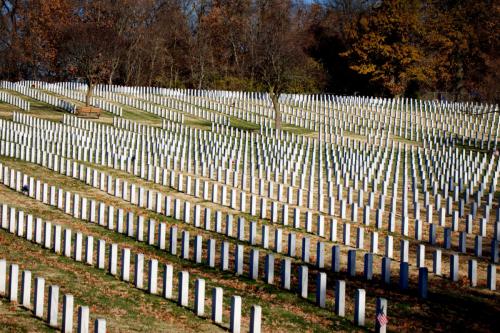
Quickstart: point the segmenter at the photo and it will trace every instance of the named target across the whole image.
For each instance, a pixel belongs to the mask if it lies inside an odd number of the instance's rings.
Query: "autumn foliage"
[[[33,79],[56,80],[81,80],[92,84],[99,83],[217,89],[259,90],[277,94],[284,92],[326,92],[340,94],[360,94],[386,96],[437,97],[438,93],[449,99],[499,101],[499,27],[500,5],[495,1],[384,0],[380,1],[342,0],[69,0],[2,0],[0,28],[0,78],[12,80]]]

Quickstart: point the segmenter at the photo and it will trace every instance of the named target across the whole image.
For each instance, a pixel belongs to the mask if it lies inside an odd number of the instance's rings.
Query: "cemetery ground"
[[[363,208],[354,219],[349,208],[343,217],[341,200],[334,200],[332,212],[328,212],[328,202],[320,209],[316,206],[321,194],[318,178],[310,179],[306,187],[295,183],[291,188],[314,188],[310,196],[314,205],[296,203],[297,191],[292,202],[272,192],[287,181],[273,183],[260,174],[254,186],[262,187],[258,192],[248,191],[245,203],[240,196],[233,197],[231,190],[244,190],[223,177],[209,177],[195,170],[195,161],[187,159],[191,166],[183,169],[161,165],[175,180],[156,181],[155,176],[141,175],[115,165],[90,161],[77,155],[66,155],[67,160],[78,162],[78,166],[67,164],[65,172],[41,160],[31,161],[25,156],[12,156],[4,149],[0,155],[1,174],[0,191],[3,218],[0,233],[0,259],[19,264],[20,269],[45,278],[45,288],[51,285],[61,286],[60,295],[73,294],[76,304],[90,306],[91,328],[96,318],[104,318],[109,332],[143,331],[160,332],[180,331],[203,332],[234,330],[230,325],[232,295],[239,295],[242,300],[241,331],[251,331],[251,307],[258,304],[262,310],[262,332],[285,332],[372,331],[376,329],[376,298],[387,298],[388,331],[467,331],[494,332],[500,325],[499,292],[489,286],[488,270],[494,265],[498,243],[489,244],[498,235],[499,189],[495,179],[499,176],[498,159],[476,146],[461,145],[457,150],[467,155],[471,151],[487,157],[480,170],[488,175],[486,185],[493,184],[492,198],[482,198],[489,208],[485,224],[475,223],[468,234],[481,235],[484,245],[477,256],[477,237],[466,237],[459,242],[458,230],[435,228],[435,240],[430,244],[431,231],[427,222],[417,230],[417,219],[411,218],[404,236],[399,222],[407,217],[405,193],[407,189],[401,178],[411,178],[409,166],[396,164],[387,169],[391,186],[384,191],[382,181],[376,187],[376,202],[367,205],[370,190],[362,198],[351,178],[344,188],[344,194],[353,203],[360,201],[371,210],[370,223],[363,223]],[[97,120],[68,120],[71,115],[54,106],[29,97],[11,89],[4,90],[30,102],[30,111],[24,111],[10,104],[0,103],[0,118],[6,121],[0,128],[11,131],[7,124],[28,124],[30,128],[60,124],[91,136],[93,131],[86,126],[91,122],[119,130],[144,134],[152,128],[165,130],[164,118],[154,113],[112,100],[122,107],[122,117],[138,125],[116,125],[113,114],[106,112]],[[10,302],[5,293],[0,300],[0,324],[3,331],[52,331],[54,327],[32,314],[32,307]],[[46,247],[46,231],[43,240],[26,239],[28,224],[10,230],[15,217],[12,213],[21,211],[27,216],[38,217],[82,237],[79,251],[74,243],[68,256],[65,252],[65,236],[53,236]],[[182,124],[185,128],[214,133],[215,120],[185,111]],[[241,119],[230,113],[228,129],[260,135],[263,124]],[[284,125],[284,133],[312,140],[322,140],[317,130],[289,122]],[[189,273],[188,306],[178,305],[177,295],[181,270]],[[213,320],[212,288],[223,288],[222,320]],[[335,312],[337,280],[345,281],[345,317]],[[163,297],[165,279],[163,273],[165,263],[173,267],[173,297]],[[455,255],[462,245],[468,250],[461,253],[457,281],[450,281],[450,255]],[[416,151],[424,146],[422,140],[395,135],[393,141]],[[365,290],[366,298],[362,324],[356,319],[356,290]],[[203,279],[205,288],[203,314],[197,315],[196,279]],[[361,134],[363,127],[344,133],[344,138],[356,143],[368,143],[367,135]],[[144,254],[144,286],[136,287],[137,254]],[[418,267],[428,267],[428,294],[422,297],[419,281],[422,271]],[[116,216],[114,228],[110,227],[109,214],[101,216],[100,205],[122,212],[122,217]],[[467,215],[482,215],[484,209],[468,205],[463,208],[460,229]],[[333,271],[331,246],[339,246],[340,271]],[[475,260],[477,286],[472,286],[467,270],[469,260]],[[66,91],[60,94],[46,90],[50,95],[75,104],[81,103]],[[273,202],[287,205],[289,223],[283,224],[284,213],[273,211]],[[307,267],[306,297],[301,297],[300,268]],[[21,192],[18,185],[30,179],[40,180],[46,187],[30,182],[30,194]],[[158,264],[155,278],[156,292],[150,292],[151,259]],[[122,249],[129,249],[128,278],[124,278]],[[11,135],[1,139],[35,147],[35,141],[24,140]],[[401,288],[401,263],[408,263],[407,287]],[[98,268],[99,254],[97,240],[105,242],[104,252],[105,264]],[[111,244],[117,244],[116,273],[110,272],[112,253]],[[200,109],[224,117],[226,113],[215,107],[202,105]],[[376,227],[376,211],[382,205],[383,228]],[[140,199],[124,192],[124,182],[139,192]],[[203,240],[199,262],[196,258],[195,236]],[[382,260],[391,257],[390,277],[383,270]],[[238,262],[238,245],[243,253],[242,271],[235,272]],[[421,214],[425,222],[423,189],[419,182]],[[366,255],[372,253],[371,276],[367,278]],[[90,213],[75,213],[75,202],[90,209]],[[255,193],[259,209],[251,213],[251,193]],[[433,223],[441,223],[441,211],[431,210]],[[318,265],[317,244],[323,244],[322,267]],[[301,211],[301,225],[294,226],[294,209]],[[42,151],[58,151],[51,143],[38,147]],[[250,259],[257,253],[257,277],[251,277],[255,268]],[[392,218],[399,223],[391,232],[386,225]],[[438,274],[434,269],[436,249],[440,254]],[[326,287],[318,292],[319,276],[324,276]],[[271,255],[274,261],[271,279],[267,262]],[[141,215],[144,237],[140,239],[138,219]],[[292,256],[289,238],[292,233],[296,247]],[[210,251],[206,240],[215,240],[215,252]],[[33,118],[45,119],[48,123],[34,125]],[[267,210],[262,217],[262,198],[267,200]],[[282,273],[286,261],[290,263],[290,274]],[[305,162],[314,165],[318,162],[310,154]],[[377,251],[373,249],[373,234],[378,236]],[[92,242],[91,259],[87,256],[89,238]],[[156,200],[158,192],[162,194],[160,211]],[[175,252],[170,246],[175,228]],[[324,225],[315,222],[318,216],[324,216]],[[284,275],[289,277],[289,287],[283,286]],[[452,216],[446,213],[446,224],[452,224]],[[334,234],[329,224],[333,218],[336,222]],[[166,197],[173,212],[166,213]],[[423,258],[416,250],[425,245]],[[354,265],[347,258],[356,252]],[[246,221],[240,238],[240,221]],[[212,226],[206,228],[207,211]],[[59,300],[59,316],[63,311],[63,302]],[[56,238],[61,242],[59,252],[55,247]],[[452,201],[452,208],[458,210],[458,201]],[[79,173],[69,176],[68,167]],[[385,193],[386,201],[379,199],[379,193]],[[392,187],[395,173],[400,179]],[[451,246],[445,245],[447,236],[451,238]],[[324,304],[319,304],[318,294],[324,298]],[[311,245],[304,255],[304,243]],[[117,135],[112,143],[120,146]],[[226,255],[220,247],[229,246]],[[208,264],[210,255],[216,264]],[[355,274],[348,272],[352,264]],[[223,185],[229,189],[221,194]],[[389,252],[387,238],[392,242]],[[60,318],[56,327],[61,330]],[[151,221],[155,221],[150,235]]]

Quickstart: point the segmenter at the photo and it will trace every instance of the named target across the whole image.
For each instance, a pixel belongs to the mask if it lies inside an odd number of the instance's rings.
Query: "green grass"
[[[254,131],[258,130],[261,127],[257,124],[253,123],[234,117],[231,116],[230,118],[230,122],[231,126],[237,128],[241,130]]]
[[[211,130],[211,122],[207,120],[201,118],[197,118],[186,114],[185,113],[184,124],[191,127],[198,128],[204,130]]]
[[[43,118],[47,116],[55,117],[54,116],[62,118],[62,114],[69,113],[66,111],[61,109],[43,102],[33,99],[30,97],[21,94],[15,91],[9,90],[3,90],[15,96],[22,98],[30,103],[30,111],[25,111],[18,108],[9,104],[3,103],[0,104],[5,104],[5,111],[11,111],[15,110],[18,111],[25,112],[39,116]]]
[[[152,113],[151,113],[130,107],[122,105],[123,114],[122,115],[123,118],[128,119],[133,121],[137,121],[142,122],[140,121],[153,122],[157,124],[157,125],[161,125],[161,122],[162,118]]]
[[[316,133],[315,131],[301,127],[290,124],[283,124],[282,129],[285,131],[298,135],[307,135],[311,134]]]
[[[49,327],[45,322],[40,319],[35,318],[30,310],[18,305],[9,302],[7,298],[2,297],[0,300],[0,332],[16,332],[23,333],[28,332],[32,333],[35,332],[39,333],[46,332],[54,332],[55,330]]]
[[[457,142],[455,145],[455,147],[459,148],[459,150],[471,151],[475,152],[484,153],[491,153],[491,149],[489,150],[486,148],[480,149],[482,148],[473,145],[463,144],[460,141],[462,140],[457,140]],[[487,144],[484,145],[487,146]]]

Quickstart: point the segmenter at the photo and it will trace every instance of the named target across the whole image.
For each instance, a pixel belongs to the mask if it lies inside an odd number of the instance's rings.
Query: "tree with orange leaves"
[[[422,11],[422,5],[420,1],[388,0],[379,3],[366,12],[348,28],[351,47],[342,55],[350,59],[350,68],[363,75],[367,75],[372,82],[382,87],[385,93],[392,95],[403,95],[411,84],[418,84],[426,81],[435,76],[431,66],[427,66],[424,52],[419,43],[423,35],[423,25],[419,16]]]

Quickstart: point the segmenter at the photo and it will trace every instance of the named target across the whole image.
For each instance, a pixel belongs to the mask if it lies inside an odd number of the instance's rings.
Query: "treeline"
[[[449,99],[475,100],[499,102],[499,28],[500,6],[498,1],[458,0],[381,0],[319,0],[315,1],[271,0],[1,0],[0,43],[0,78],[11,80],[33,79],[54,80],[69,80],[80,79],[93,84],[97,83],[239,90],[263,90],[277,96],[283,92],[326,92],[338,94],[352,94],[419,97],[425,94],[440,92]]]

